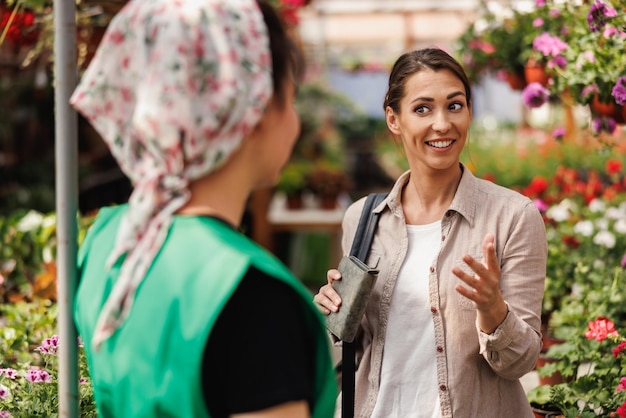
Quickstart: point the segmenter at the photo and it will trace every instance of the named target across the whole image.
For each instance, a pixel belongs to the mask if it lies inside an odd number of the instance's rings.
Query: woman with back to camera
[[[128,204],[102,209],[79,250],[79,283],[74,316],[85,346],[99,417],[332,417],[337,393],[324,323],[307,290],[277,259],[237,231],[251,191],[274,184],[291,153],[300,128],[294,105],[295,85],[300,69],[300,56],[271,6],[260,0],[131,0],[114,18],[99,49],[72,98],[72,104],[95,126],[135,188]]]
[[[533,413],[519,379],[533,368],[541,348],[540,313],[544,285],[547,251],[544,223],[532,201],[518,193],[475,177],[460,161],[460,154],[468,139],[472,113],[471,89],[466,75],[457,61],[441,49],[429,48],[403,54],[396,62],[391,72],[384,104],[387,126],[393,137],[402,142],[410,170],[399,177],[386,199],[373,211],[381,213],[379,225],[366,263],[380,270],[357,336],[357,363],[355,415],[359,417],[462,417],[473,418],[532,417]],[[325,314],[341,309],[341,299],[331,286],[332,281],[341,279],[340,273],[333,268],[327,273],[328,284],[322,287],[314,300]],[[345,254],[349,251],[364,202],[362,198],[349,208],[344,216],[342,245]]]

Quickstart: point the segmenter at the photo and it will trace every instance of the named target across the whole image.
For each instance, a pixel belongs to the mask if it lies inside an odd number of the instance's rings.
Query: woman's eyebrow
[[[434,101],[434,98],[421,96],[414,99],[409,103],[412,103],[418,101],[426,101],[430,102]],[[446,96],[446,99],[450,99],[455,97],[459,95],[463,95],[465,94],[461,91],[458,91],[451,93]]]

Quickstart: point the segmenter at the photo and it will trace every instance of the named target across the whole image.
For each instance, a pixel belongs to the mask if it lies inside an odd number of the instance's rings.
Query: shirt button
[[[432,274],[435,270],[436,269],[432,266],[431,265],[430,269],[429,269]]]
[[[440,385],[439,389],[442,391],[446,391],[447,389],[448,388],[444,385]]]
[[[441,353],[442,351],[443,353],[443,347],[439,346],[436,348],[437,352]]]
[[[430,308],[431,313],[435,313],[437,312],[437,308],[433,306],[433,307]]]

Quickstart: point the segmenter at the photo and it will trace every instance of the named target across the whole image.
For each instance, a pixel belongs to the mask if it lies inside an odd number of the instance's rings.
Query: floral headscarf
[[[96,348],[119,328],[129,313],[138,287],[165,240],[173,216],[189,199],[188,183],[216,169],[238,148],[243,138],[258,122],[272,94],[271,59],[267,29],[255,0],[131,0],[112,20],[98,50],[71,99],[72,105],[86,117],[105,141],[124,172],[132,181],[134,189],[129,201],[129,209],[120,225],[115,246],[107,262],[108,269],[122,260],[119,276],[98,318],[93,343]]]

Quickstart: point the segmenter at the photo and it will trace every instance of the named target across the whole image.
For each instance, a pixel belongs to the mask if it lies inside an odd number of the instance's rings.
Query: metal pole
[[[59,417],[68,418],[75,418],[79,416],[77,332],[73,320],[74,297],[77,281],[76,263],[77,247],[78,182],[77,177],[77,115],[68,103],[77,81],[76,22],[75,18],[76,8],[74,0],[53,0],[54,20],[55,146],[55,163],[57,232],[57,297],[58,301],[59,369],[58,381]]]

